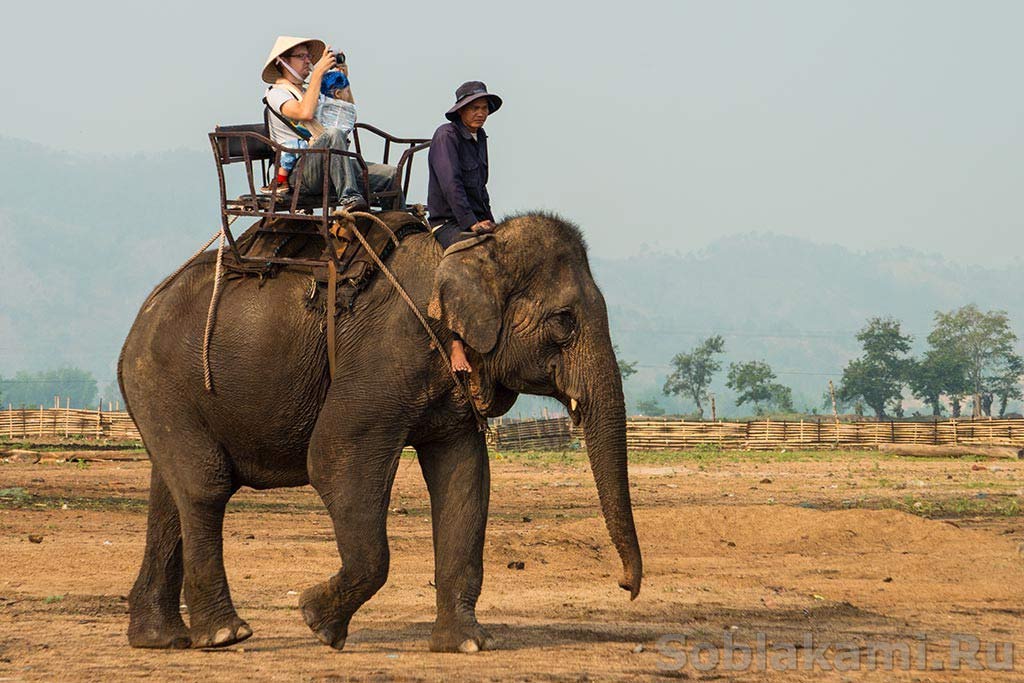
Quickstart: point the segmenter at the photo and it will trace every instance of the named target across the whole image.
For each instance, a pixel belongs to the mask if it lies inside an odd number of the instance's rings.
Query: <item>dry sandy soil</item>
[[[142,555],[149,465],[145,460],[60,464],[53,453],[38,464],[0,463],[0,681],[149,679],[156,680],[649,680],[1015,680],[1024,678],[1022,627],[1024,462],[903,460],[866,453],[788,454],[644,454],[631,468],[635,509],[645,564],[644,588],[635,603],[615,585],[620,565],[605,533],[587,463],[580,455],[507,455],[493,460],[493,491],[479,619],[498,638],[497,650],[468,655],[430,653],[426,646],[434,611],[429,513],[425,488],[414,458],[405,458],[399,468],[389,528],[393,561],[388,585],[354,617],[346,650],[337,653],[318,643],[297,613],[297,593],[335,572],[339,565],[328,518],[311,488],[241,493],[231,503],[225,529],[227,567],[237,608],[256,633],[249,641],[220,651],[145,651],[128,648],[126,598]],[[950,671],[950,643],[959,633],[980,639],[982,666],[988,643],[1015,643],[1013,660],[1000,645],[993,663],[1015,671]],[[737,673],[721,663],[726,642],[758,648],[759,637],[768,658]],[[908,646],[911,670],[886,671],[880,641]],[[841,643],[816,661],[806,639],[814,644]],[[792,662],[795,655],[799,671],[773,671]],[[693,646],[707,643],[695,665]],[[733,652],[731,661],[741,666],[744,653]],[[827,671],[832,663],[854,671]]]

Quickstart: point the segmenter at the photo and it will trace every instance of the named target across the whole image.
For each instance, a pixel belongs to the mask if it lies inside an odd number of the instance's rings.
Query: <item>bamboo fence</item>
[[[732,450],[827,449],[845,448],[852,449],[871,448],[883,443],[934,445],[1000,445],[1024,447],[1024,419],[1005,419],[922,421],[845,422],[822,420],[724,422],[689,421],[669,418],[627,418],[627,449],[640,451],[663,450],[683,450],[711,446]],[[491,446],[499,450],[561,450],[571,447],[576,439],[584,447],[582,430],[571,427],[568,418],[492,424]]]
[[[127,412],[62,408],[40,408],[10,408],[0,411],[0,437],[12,440],[44,440],[56,438],[80,438],[125,441],[137,441],[141,439],[138,429]]]
[[[743,422],[709,422],[662,418],[633,417],[627,419],[626,441],[628,450],[685,450],[712,445],[725,449],[749,450],[871,448],[883,443],[934,445],[999,445],[1024,447],[1024,419],[969,419],[930,421],[837,422],[831,419],[787,421],[766,420]],[[0,411],[0,438],[23,441],[71,438],[137,441],[142,438],[127,412],[62,408],[10,408]],[[496,450],[565,450],[579,444],[585,448],[582,430],[573,426],[567,417],[517,421],[493,420],[487,437],[489,445]]]

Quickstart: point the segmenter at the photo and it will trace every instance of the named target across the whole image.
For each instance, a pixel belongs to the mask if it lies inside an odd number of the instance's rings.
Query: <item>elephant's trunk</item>
[[[640,591],[642,574],[642,560],[632,512],[627,465],[625,407],[620,375],[609,340],[607,353],[598,354],[600,360],[594,364],[592,355],[588,360],[592,363],[586,375],[597,380],[586,390],[586,398],[579,405],[589,458],[607,528],[623,564],[623,575],[619,582],[620,587],[629,591],[634,600]]]

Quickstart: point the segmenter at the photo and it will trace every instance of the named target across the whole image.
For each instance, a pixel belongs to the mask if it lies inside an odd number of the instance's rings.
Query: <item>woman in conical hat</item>
[[[337,65],[334,53],[323,41],[291,36],[278,36],[262,70],[262,81],[271,84],[264,100],[272,115],[268,117],[271,139],[289,148],[328,148],[347,151],[349,147],[347,134],[334,128],[325,128],[315,119],[321,84],[325,75]],[[359,188],[360,169],[353,158],[332,155],[329,169],[330,181],[342,207],[352,211],[369,208]],[[314,194],[319,193],[323,185],[324,155],[312,154],[303,163],[300,187]],[[390,188],[395,168],[378,164],[367,164],[371,189],[377,191]],[[352,101],[350,88],[346,87],[343,96]],[[341,70],[347,75],[347,64]]]

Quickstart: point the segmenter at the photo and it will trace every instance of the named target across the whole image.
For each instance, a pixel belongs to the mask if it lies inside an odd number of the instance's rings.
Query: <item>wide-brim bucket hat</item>
[[[308,44],[313,63],[318,62],[326,48],[325,42],[315,39],[290,36],[278,36],[269,54],[262,72],[262,80],[269,84],[273,84],[281,77],[281,73],[276,64],[276,59],[293,48],[304,43]]]
[[[490,113],[497,111],[502,106],[502,99],[498,96],[488,92],[485,83],[478,81],[470,81],[462,84],[455,92],[456,103],[445,113],[445,117],[451,121],[455,121],[458,117],[457,111],[471,102],[484,97],[488,98]]]

